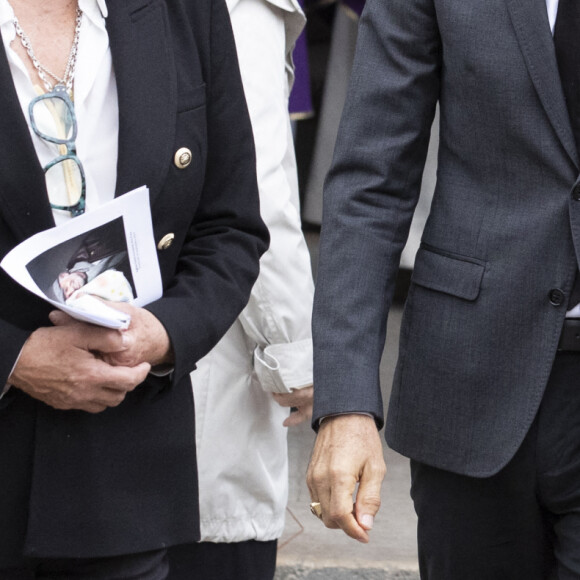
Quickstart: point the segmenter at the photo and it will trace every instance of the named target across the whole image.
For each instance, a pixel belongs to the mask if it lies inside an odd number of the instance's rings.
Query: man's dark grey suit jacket
[[[332,168],[326,184],[321,257],[315,303],[315,420],[326,414],[353,411],[368,411],[383,423],[378,369],[399,259],[417,199],[431,125],[437,101],[441,110],[438,178],[431,211],[416,260],[401,331],[400,350],[386,429],[388,443],[397,451],[431,465],[472,476],[489,476],[503,467],[514,454],[533,421],[550,374],[577,265],[575,246],[580,251],[580,202],[573,199],[578,182],[578,158],[563,94],[544,0],[369,0],[362,18],[354,70]]]

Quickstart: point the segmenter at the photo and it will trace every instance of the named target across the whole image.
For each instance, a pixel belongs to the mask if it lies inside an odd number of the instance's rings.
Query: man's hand
[[[320,502],[323,522],[329,528],[340,528],[349,536],[366,544],[369,540],[368,531],[372,529],[375,516],[379,509],[381,484],[386,472],[381,440],[373,418],[366,415],[350,414],[328,417],[322,422],[315,444],[307,475],[307,482],[312,500]],[[352,499],[358,481],[359,485],[354,506]]]
[[[57,409],[67,410],[73,409],[96,413],[118,405],[124,400],[127,392],[131,391],[145,379],[150,369],[150,365],[146,363],[130,368],[124,366],[112,367],[101,359],[99,353],[121,353],[127,348],[121,332],[79,322],[73,325],[50,328],[40,328],[33,332],[23,346],[19,359],[8,381],[11,385],[22,390],[31,396]]]
[[[273,396],[276,402],[283,407],[292,407],[297,408],[283,421],[283,426],[290,427],[297,425],[312,417],[313,403],[313,386],[295,389],[290,393],[286,394],[274,393]]]
[[[168,335],[164,327],[158,319],[146,309],[123,303],[106,302],[109,306],[131,315],[131,322],[128,329],[122,331],[125,349],[114,352],[102,352],[102,359],[111,365],[133,367],[145,362],[153,366],[173,363],[173,353]],[[61,311],[53,311],[50,315],[50,320],[56,326],[64,326],[76,325],[80,323]]]

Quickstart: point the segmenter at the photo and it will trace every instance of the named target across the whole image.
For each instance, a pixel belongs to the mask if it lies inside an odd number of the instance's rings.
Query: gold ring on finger
[[[311,513],[321,520],[322,520],[322,513],[321,506],[320,502],[311,502],[310,505],[310,509]]]

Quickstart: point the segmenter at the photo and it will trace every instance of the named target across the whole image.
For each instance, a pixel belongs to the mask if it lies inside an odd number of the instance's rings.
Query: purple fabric
[[[289,101],[289,113],[295,117],[309,116],[313,114],[313,109],[311,95],[310,78],[306,34],[304,30],[297,40],[293,55],[295,66],[295,80]]]

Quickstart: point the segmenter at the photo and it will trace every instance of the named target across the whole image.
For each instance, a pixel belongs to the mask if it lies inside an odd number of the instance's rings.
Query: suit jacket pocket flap
[[[417,253],[413,270],[412,281],[417,284],[431,289],[449,294],[468,300],[474,300],[478,297],[485,267],[485,262],[473,258],[447,254],[437,252],[422,246]]]

